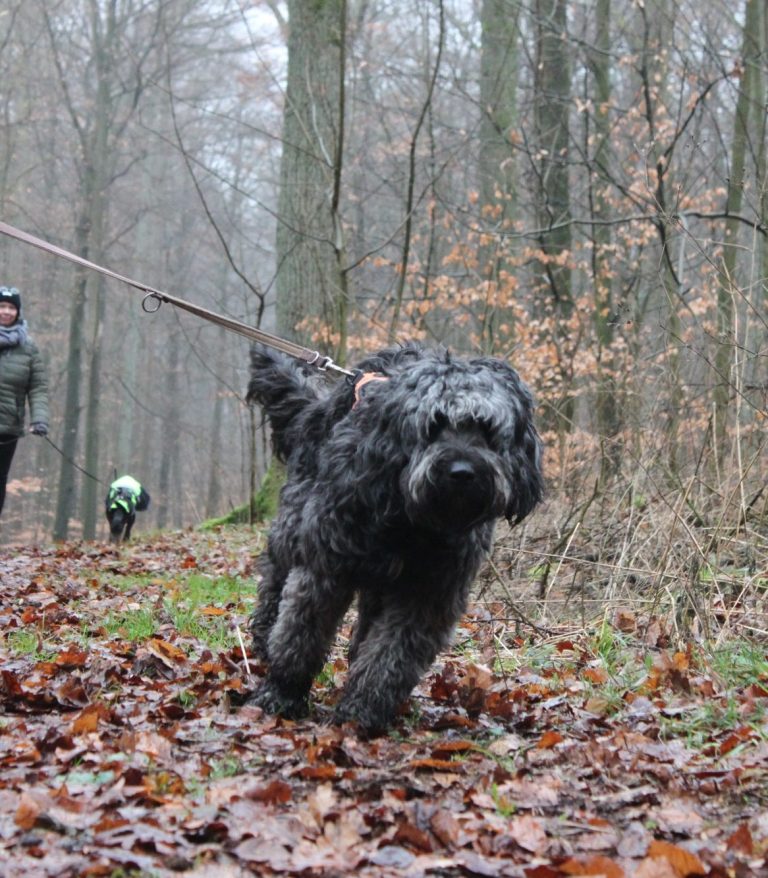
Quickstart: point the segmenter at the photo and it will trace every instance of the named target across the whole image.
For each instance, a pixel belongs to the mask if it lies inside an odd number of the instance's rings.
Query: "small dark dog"
[[[270,535],[258,605],[250,621],[256,653],[268,663],[268,675],[249,699],[268,711],[296,719],[307,713],[310,684],[323,665],[333,637],[355,594],[359,594],[358,621],[349,652],[350,666],[346,685],[334,713],[334,722],[353,720],[369,731],[385,729],[439,651],[447,645],[466,604],[477,569],[490,552],[495,521],[502,516],[519,523],[541,500],[540,442],[532,420],[533,402],[529,391],[509,364],[493,358],[465,359],[409,346],[382,351],[359,364],[364,380],[341,382],[331,389],[307,366],[278,354],[253,349],[248,399],[263,406],[271,424],[276,454],[287,463],[287,479]]]
[[[110,542],[129,541],[137,511],[144,511],[149,507],[150,495],[136,479],[126,475],[117,479],[110,485],[105,502],[105,510],[110,529]]]

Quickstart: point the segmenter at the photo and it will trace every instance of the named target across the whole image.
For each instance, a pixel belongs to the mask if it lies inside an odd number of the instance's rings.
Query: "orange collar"
[[[389,380],[388,376],[374,372],[364,372],[356,381],[354,387],[354,399],[353,408],[358,404],[365,394],[364,395],[363,389],[366,385],[374,381],[385,381]]]

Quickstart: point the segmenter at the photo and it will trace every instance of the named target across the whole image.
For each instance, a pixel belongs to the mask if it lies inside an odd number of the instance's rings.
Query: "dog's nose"
[[[459,460],[452,463],[448,470],[450,478],[456,481],[465,482],[474,479],[475,473],[473,466],[468,462],[464,460]]]

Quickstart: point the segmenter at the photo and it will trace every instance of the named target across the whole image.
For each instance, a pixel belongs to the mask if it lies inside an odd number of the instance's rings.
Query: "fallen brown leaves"
[[[170,579],[181,569],[253,579],[253,550],[243,536],[182,534],[164,536],[119,550],[91,544],[1,554],[0,872],[5,876],[195,875],[223,877],[245,875],[479,876],[649,878],[767,875],[768,736],[765,721],[768,680],[755,681],[734,695],[740,708],[732,724],[701,741],[670,734],[663,721],[723,698],[722,686],[690,652],[657,651],[643,685],[621,694],[578,639],[560,642],[559,651],[573,659],[554,673],[526,668],[504,678],[458,655],[437,665],[390,736],[368,740],[321,722],[345,673],[342,660],[334,661],[313,695],[319,714],[305,723],[284,722],[237,703],[250,685],[239,648],[217,651],[161,620]],[[147,604],[155,606],[162,624],[152,635],[135,642],[101,627],[109,613]],[[230,616],[244,627],[247,605],[199,607],[202,617]],[[38,638],[34,656],[13,649],[13,637],[23,631]],[[479,641],[490,622],[487,608],[464,625]],[[120,577],[142,582],[140,587],[120,588]]]

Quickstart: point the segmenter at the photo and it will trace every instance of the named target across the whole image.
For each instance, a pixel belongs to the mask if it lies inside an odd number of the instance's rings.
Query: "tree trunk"
[[[156,507],[157,513],[157,527],[162,530],[168,523],[178,519],[178,513],[172,508],[172,504],[180,504],[182,500],[182,484],[174,484],[174,458],[178,458],[180,433],[179,424],[179,333],[173,330],[168,337],[167,366],[165,373],[165,391],[164,396],[168,404],[165,420],[162,425],[159,443],[160,449],[160,464]]]
[[[343,359],[346,342],[347,304],[346,277],[342,267],[343,241],[338,209],[343,138],[343,89],[346,0],[289,0],[288,75],[284,115],[277,232],[277,328],[280,333],[304,343],[330,345],[336,357]]]
[[[757,184],[760,195],[760,218],[763,228],[768,228],[768,113],[761,113],[760,117],[759,132],[759,158]],[[768,278],[768,239],[767,235],[761,235],[761,248],[762,258],[757,264],[762,266],[761,276],[764,280],[758,288],[757,305],[757,311],[763,311],[768,297],[768,282],[764,279]],[[766,107],[766,96],[768,92],[768,70],[757,77],[756,88],[756,98],[759,102],[758,106]],[[763,5],[760,30],[763,52],[768,51],[768,11]]]
[[[755,108],[753,104],[757,78],[761,75],[760,67],[761,33],[759,4],[764,4],[765,0],[745,0],[745,18],[741,56],[743,67],[735,113],[727,191],[725,235],[722,276],[717,298],[717,348],[715,357],[714,394],[715,445],[718,458],[723,459],[727,448],[727,429],[729,418],[729,405],[734,379],[732,369],[737,340],[734,329],[735,304],[740,286],[737,276],[737,266],[739,221],[733,217],[741,212],[745,182],[747,150],[750,138],[750,124],[753,111],[765,113],[764,106]]]
[[[567,0],[535,0],[536,64],[534,75],[534,119],[536,143],[538,154],[535,160],[537,180],[537,217],[541,257],[536,271],[554,313],[557,327],[555,340],[559,351],[558,367],[563,379],[563,394],[561,400],[552,400],[555,411],[555,428],[569,431],[573,423],[574,404],[570,389],[572,365],[570,361],[568,321],[573,312],[571,269],[567,261],[572,249],[572,241],[568,150],[570,142],[569,116],[570,104],[570,67],[567,36]]]
[[[205,506],[205,517],[210,518],[218,513],[221,497],[221,490],[219,476],[221,439],[222,433],[223,403],[222,394],[217,387],[213,389],[214,399],[212,419],[208,440],[208,481]],[[222,331],[219,335],[222,346],[226,344],[226,334]]]
[[[105,306],[104,278],[100,276],[96,277],[89,278],[92,282],[91,287],[94,291],[93,324],[91,339],[86,417],[84,468],[88,474],[83,484],[82,503],[83,538],[87,540],[95,540],[97,519],[100,519],[101,507],[100,499],[105,487],[96,480],[100,477],[100,456],[99,452],[101,441],[99,410],[101,393],[101,372],[102,328]]]
[[[610,76],[611,72],[610,0],[597,0],[595,7],[595,33],[593,46],[588,51],[588,62],[592,77],[592,95],[594,100],[593,131],[586,127],[587,141],[584,154],[589,155],[589,136],[594,137],[595,145],[589,177],[589,193],[592,215],[598,221],[592,228],[592,270],[595,300],[594,315],[598,365],[596,396],[596,413],[597,429],[601,444],[601,475],[604,480],[617,471],[620,464],[620,447],[615,440],[620,428],[620,407],[616,398],[616,371],[618,367],[612,352],[615,321],[610,247],[612,240],[610,224],[611,208],[604,193],[609,175],[610,120],[609,111],[611,96]]]
[[[83,153],[80,178],[83,208],[79,230],[79,255],[97,262],[103,258],[107,190],[110,173],[109,131],[111,106],[110,97],[110,79],[115,29],[115,4],[113,0],[102,11],[96,3],[90,5],[90,24],[96,84],[95,98],[90,127],[85,129],[71,106],[73,123],[80,134]],[[99,440],[98,417],[100,374],[100,340],[105,298],[99,293],[103,281],[90,274],[78,281],[78,291],[70,322],[70,348],[67,373],[67,409],[65,413],[65,454],[72,460],[76,451],[80,412],[79,403],[83,366],[85,324],[89,289],[94,290],[94,301],[89,389],[86,407],[86,439],[84,468],[92,477],[97,476]],[[63,459],[62,465],[54,535],[55,539],[66,539],[69,517],[74,510],[75,473],[71,464]],[[84,486],[82,497],[83,538],[94,539],[98,505],[98,484],[90,477]]]
[[[669,0],[651,0],[640,8],[643,25],[643,39],[640,69],[643,109],[648,131],[649,148],[647,154],[650,180],[654,181],[652,192],[656,213],[655,226],[658,234],[660,249],[659,285],[662,299],[659,304],[661,313],[666,315],[664,334],[667,391],[664,402],[667,466],[674,479],[678,478],[679,460],[679,436],[684,400],[681,370],[682,324],[680,313],[684,278],[682,272],[685,237],[681,235],[678,271],[674,265],[675,257],[672,246],[673,234],[677,229],[671,218],[674,213],[668,193],[673,191],[669,171],[668,138],[662,138],[659,131],[664,107],[668,102],[669,56],[674,34],[674,13],[677,7]]]
[[[76,472],[74,461],[76,456],[80,421],[80,403],[82,376],[83,327],[86,308],[86,279],[85,270],[78,270],[70,314],[66,369],[66,386],[63,418],[62,441],[56,510],[53,532],[53,540],[66,540],[69,532],[69,520],[76,508]],[[78,243],[76,252],[84,258],[88,258],[86,225],[84,216],[77,228],[76,237]]]
[[[542,230],[540,238],[542,250],[546,256],[558,257],[571,250],[572,244],[569,174],[568,170],[570,79],[567,34],[567,0],[536,0],[537,56],[534,105],[537,144],[541,152],[541,161],[539,167],[539,223]],[[569,268],[546,261],[542,267],[559,314],[565,318],[572,313],[571,273]]]
[[[480,95],[481,117],[478,167],[482,227],[491,233],[491,242],[480,247],[479,266],[481,274],[489,283],[489,298],[481,324],[484,350],[491,354],[501,345],[507,348],[512,338],[514,321],[509,280],[512,276],[508,259],[509,242],[517,207],[516,183],[518,172],[514,149],[514,140],[516,135],[519,21],[520,11],[518,0],[484,0],[481,12]]]

